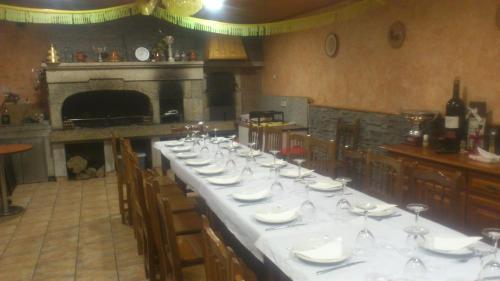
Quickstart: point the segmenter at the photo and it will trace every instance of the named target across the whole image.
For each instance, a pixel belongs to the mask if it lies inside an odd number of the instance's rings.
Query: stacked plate
[[[204,175],[212,175],[219,174],[223,172],[224,172],[224,168],[216,165],[210,165],[204,167],[198,168],[193,169],[198,173]]]
[[[196,158],[198,155],[198,153],[194,152],[181,152],[176,154],[176,157],[181,159]]]
[[[242,150],[244,151],[239,151],[238,156],[244,157],[253,156],[253,157],[261,155],[261,152],[258,150],[252,150],[250,153],[250,150]]]
[[[241,179],[240,176],[231,176],[227,175],[225,176],[219,176],[207,178],[207,181],[212,184],[217,185],[231,185],[239,183]]]
[[[185,161],[186,165],[193,166],[202,166],[207,165],[211,163],[210,159],[189,159]]]
[[[171,141],[166,141],[165,140],[164,145],[168,147],[179,146],[184,145],[184,141],[176,140],[169,140]]]
[[[262,200],[268,198],[271,194],[271,190],[268,188],[263,188],[265,189],[259,188],[261,189],[256,189],[244,190],[232,193],[232,197],[237,200],[246,202],[250,202]]]
[[[191,150],[191,147],[187,146],[175,146],[171,148],[171,151],[176,152],[186,152]]]
[[[341,190],[342,188],[342,183],[334,180],[327,180],[323,181],[317,181],[311,184],[309,184],[309,187],[315,190],[322,191],[334,191]]]
[[[273,167],[275,164],[280,166],[282,167],[287,165],[287,162],[283,160],[277,159],[279,160],[274,161],[274,159],[269,159],[271,160],[266,160],[259,162],[260,165],[264,167]]]

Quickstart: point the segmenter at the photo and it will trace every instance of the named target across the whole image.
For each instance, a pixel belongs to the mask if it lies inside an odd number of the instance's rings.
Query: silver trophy
[[[173,56],[172,49],[172,45],[174,42],[174,37],[170,35],[168,35],[163,39],[166,44],[167,44],[168,48],[168,62],[174,62],[175,60]]]

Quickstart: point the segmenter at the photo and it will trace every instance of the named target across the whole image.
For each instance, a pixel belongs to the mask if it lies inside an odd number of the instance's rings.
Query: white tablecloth
[[[262,261],[264,255],[292,279],[296,281],[313,280],[366,280],[379,275],[393,278],[403,276],[403,268],[409,257],[406,239],[407,235],[402,229],[414,222],[414,215],[402,210],[398,211],[403,215],[380,221],[369,219],[368,227],[376,238],[376,248],[360,256],[353,256],[352,260],[363,260],[367,262],[333,271],[323,275],[317,275],[316,271],[328,267],[304,263],[289,253],[293,246],[311,237],[342,237],[348,245],[353,245],[356,236],[363,226],[363,218],[346,212],[340,213],[334,209],[340,196],[327,198],[324,192],[310,191],[309,196],[317,208],[314,222],[309,222],[305,225],[272,231],[265,231],[270,226],[259,222],[252,217],[258,208],[265,208],[265,204],[261,204],[241,207],[242,202],[235,201],[231,196],[233,192],[254,187],[270,186],[273,180],[268,169],[255,164],[251,165],[255,175],[244,178],[243,183],[232,187],[211,185],[204,176],[196,173],[191,166],[185,165],[185,160],[177,158],[174,153],[161,142],[157,142],[155,146],[168,159],[175,174],[203,197],[211,209],[242,244],[258,258]],[[479,262],[477,258],[466,260],[438,255],[420,249],[417,254],[426,264],[428,272],[424,280],[441,281],[471,281],[475,279],[479,270]],[[305,194],[296,191],[303,190],[299,183],[294,183],[293,179],[279,178],[285,187],[286,193],[291,195],[279,199],[271,198],[271,202],[266,204],[276,204],[293,207],[299,207]],[[461,236],[462,234],[429,220],[421,219],[421,224],[429,229],[432,236]],[[352,203],[359,202],[372,202],[377,203],[381,201],[349,188],[345,191],[354,193],[345,197]],[[235,156],[238,173],[245,165],[244,158]],[[200,157],[213,158],[215,147],[211,144],[209,153],[201,153]],[[272,159],[269,154],[257,158],[257,163],[265,158]],[[313,180],[327,179],[320,175],[314,174]],[[292,165],[288,165],[285,169],[297,169]],[[218,160],[222,166],[226,160]],[[224,150],[226,157],[228,152]]]

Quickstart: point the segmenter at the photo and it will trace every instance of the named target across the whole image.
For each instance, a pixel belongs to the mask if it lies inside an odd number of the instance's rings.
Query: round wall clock
[[[406,30],[405,26],[402,22],[398,21],[395,21],[390,27],[388,34],[388,39],[389,43],[392,48],[401,48],[405,40],[406,34]]]
[[[329,57],[333,57],[336,55],[338,48],[338,39],[336,34],[334,33],[330,33],[326,36],[325,40],[325,44],[324,49],[325,47],[325,52]]]

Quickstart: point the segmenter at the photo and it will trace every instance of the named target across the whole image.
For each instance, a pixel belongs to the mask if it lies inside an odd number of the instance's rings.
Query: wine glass
[[[284,188],[280,181],[279,180],[279,173],[281,166],[282,165],[274,164],[273,164],[272,168],[274,171],[274,180],[271,186],[271,190],[273,194],[273,196],[280,197],[282,196],[284,192]]]
[[[337,203],[336,205],[336,209],[339,210],[344,210],[352,208],[350,203],[345,197],[345,188],[347,184],[348,183],[352,180],[351,179],[346,177],[338,177],[340,178],[336,178],[335,180],[342,183],[342,193],[341,197]]]
[[[468,247],[473,253],[473,257],[478,257],[479,259],[479,271],[477,281],[482,281],[482,270],[485,264],[485,257],[491,254],[495,254],[493,253],[496,251],[486,244],[481,242],[476,242]]]
[[[309,193],[309,185],[313,183],[313,181],[311,180],[302,180],[304,181],[299,182],[303,184],[303,192],[305,199],[301,204],[300,211],[301,214],[306,221],[312,221],[314,217],[314,215],[316,211],[316,207],[314,203],[310,200]]]
[[[415,213],[415,218],[414,225],[413,225],[406,228],[414,228],[411,232],[416,232],[423,233],[423,232],[427,233],[429,231],[424,227],[419,225],[419,221],[420,213],[428,210],[430,208],[425,204],[415,203],[411,203],[407,205],[407,209],[408,209]]]
[[[293,160],[296,164],[297,162],[298,168],[298,174],[295,180],[296,181],[303,181],[302,176],[302,165],[305,161],[306,160],[302,158],[298,158]]]
[[[419,243],[424,243],[425,239],[425,235],[429,232],[424,228],[420,228],[413,226],[405,227],[404,231],[408,234],[407,239],[407,243],[410,244],[411,250],[410,258],[406,263],[404,269],[404,273],[410,277],[415,278],[420,278],[425,276],[427,269],[424,263],[417,255],[417,250]]]
[[[367,227],[368,212],[376,208],[376,205],[368,202],[366,203],[357,204],[356,207],[362,210],[363,210],[364,220],[364,224],[363,228],[357,235],[356,239],[356,243],[360,249],[364,249],[373,248],[375,244],[375,238],[373,234]]]
[[[214,140],[218,141],[217,140],[217,133],[218,129],[216,128],[213,129],[214,133]]]
[[[209,138],[208,132],[206,133],[201,135],[203,143],[202,148],[201,146],[200,152],[207,152],[208,154],[209,150],[208,146],[207,143],[208,136]]]
[[[479,276],[481,281],[492,280],[500,280],[500,263],[497,258],[498,246],[498,242],[500,239],[500,228],[485,228],[482,232],[483,235],[489,238],[493,241],[493,255],[494,255],[493,259],[486,263],[482,268]]]
[[[273,162],[270,166],[270,178],[272,177],[273,171],[276,165],[277,155],[280,152],[277,150],[271,150],[269,151],[273,156]]]
[[[231,144],[228,148],[229,154],[228,159],[225,166],[228,170],[232,170],[236,167],[236,163],[234,159],[234,154],[236,150],[236,148],[237,147],[233,146],[233,142],[231,140]]]
[[[222,150],[220,146],[221,143],[219,142],[216,143],[217,147],[216,152],[215,151],[214,159],[217,161],[222,160],[224,159],[224,155]]]

